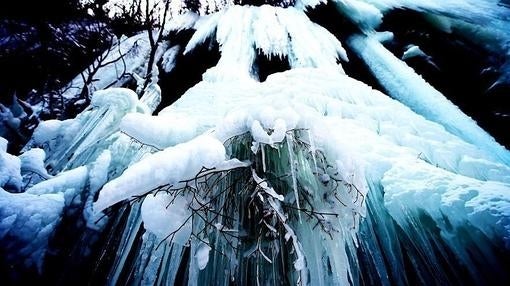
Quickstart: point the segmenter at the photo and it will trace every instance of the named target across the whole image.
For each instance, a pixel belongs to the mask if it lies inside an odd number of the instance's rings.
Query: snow
[[[163,110],[160,114],[187,113],[201,124],[196,128],[199,133],[215,127],[215,135],[222,140],[250,131],[254,121],[264,122],[261,127],[268,129],[274,128],[276,119],[281,119],[286,122],[287,128],[310,128],[312,123],[317,122],[311,130],[316,144],[325,140],[331,140],[336,143],[345,142],[350,151],[353,148],[363,154],[379,154],[380,158],[406,153],[414,158],[420,157],[449,170],[457,172],[472,172],[475,167],[464,155],[485,160],[491,165],[484,165],[485,175],[479,174],[479,179],[486,179],[489,173],[498,173],[489,170],[501,170],[501,175],[492,179],[507,181],[508,167],[500,164],[492,153],[472,144],[467,143],[448,132],[441,126],[413,113],[410,109],[361,83],[326,69],[295,69],[283,73],[271,75],[266,82],[254,85],[247,85],[232,83],[216,83],[202,82],[189,90],[173,105]],[[329,132],[328,127],[332,130],[345,129],[341,136],[336,136],[334,132]],[[386,151],[384,146],[390,144],[401,147]],[[267,139],[268,135],[265,130],[259,134]],[[319,125],[321,114],[328,114]],[[385,165],[374,164],[373,168],[378,169]],[[219,102],[213,110],[208,107]],[[271,104],[271,108],[260,107]],[[327,139],[330,135],[336,139]],[[315,95],[311,100],[310,93]]]
[[[339,72],[343,72],[341,66],[337,65],[337,60],[348,61],[347,55],[340,42],[330,33],[322,27],[310,21],[303,12],[291,8],[278,10],[278,18],[285,26],[291,39],[289,45],[291,49],[287,54],[289,58],[289,63],[292,68],[302,67],[335,68],[339,70]]]
[[[258,120],[254,120],[251,127],[251,133],[256,143],[257,142],[272,145],[275,143],[282,142],[285,137],[285,134],[287,130],[285,121],[280,119],[275,121],[275,125],[273,127],[273,132],[269,135],[262,127],[262,126]]]
[[[0,248],[6,260],[13,265],[25,265],[25,267],[36,267],[38,271],[42,271],[43,260],[48,246],[48,242],[60,220],[65,204],[64,191],[65,187],[57,192],[41,192],[34,194],[29,191],[22,193],[10,193],[6,191],[23,192],[25,187],[22,181],[21,172],[28,170],[40,173],[45,179],[50,177],[46,172],[42,163],[44,152],[39,149],[31,150],[18,157],[6,153],[4,148],[0,148]],[[72,181],[69,187],[74,188],[82,188],[76,181]],[[61,182],[66,175],[62,174],[61,178],[53,181]],[[48,189],[56,189],[55,185]],[[2,137],[1,143],[6,142]],[[45,182],[36,185],[42,186]]]
[[[159,193],[155,195],[150,195],[146,197],[142,204],[141,210],[141,214],[144,224],[145,229],[155,234],[159,240],[167,239],[174,243],[181,245],[186,245],[191,235],[192,228],[191,211],[188,207],[188,201],[184,196],[180,195],[173,196],[165,193]]]
[[[417,150],[415,156],[421,153],[428,157],[434,156],[436,161],[445,156],[440,151],[445,142],[450,142],[447,148],[452,155],[458,153],[454,144],[461,144],[463,150],[470,153],[479,148],[461,143],[450,134],[444,131],[441,127],[431,124],[434,128],[425,128],[419,124],[423,119],[417,120],[415,115],[410,118],[405,119],[411,112],[406,110],[403,115],[398,115],[402,112],[383,110],[383,106],[390,104],[394,108],[395,103],[388,102],[368,105],[374,111],[363,111],[353,103],[367,101],[364,97],[356,99],[348,96],[360,93],[362,88],[356,89],[357,83],[346,82],[344,86],[339,84],[334,86],[340,91],[333,93],[336,94],[344,90],[345,108],[334,102],[327,104],[321,104],[321,96],[315,96],[312,103],[297,95],[304,94],[326,94],[331,92],[321,92],[320,86],[329,87],[332,81],[340,81],[335,77],[328,77],[325,72],[321,73],[324,79],[308,86],[291,77],[305,71],[295,70],[287,73],[270,76],[267,81],[275,81],[270,84],[254,86],[239,86],[235,83],[221,84],[202,82],[190,90],[172,106],[168,107],[163,113],[180,111],[195,115],[204,126],[198,129],[203,131],[214,126],[214,122],[224,120],[230,130],[238,129],[232,135],[247,132],[244,121],[257,112],[248,112],[254,107],[238,108],[253,101],[252,106],[259,106],[256,102],[259,96],[276,108],[288,107],[287,103],[282,101],[280,95],[271,97],[269,93],[278,93],[288,95],[293,94],[293,99],[299,98],[309,104],[315,105],[321,112],[330,114],[334,111],[345,117],[364,118],[364,129],[368,126],[395,142]],[[451,162],[439,162],[440,166],[455,168],[457,164],[451,164],[459,160],[454,158]],[[218,136],[225,139],[228,137],[219,125],[217,129]],[[213,110],[207,108],[215,102],[222,102],[223,108],[219,106]],[[433,149],[426,146],[434,141],[438,141]],[[417,136],[402,136],[406,131]],[[417,135],[427,137],[426,141],[419,139]],[[229,114],[227,110],[238,109]],[[398,121],[401,125],[392,125]],[[313,73],[318,71],[309,72],[308,77]],[[301,111],[296,114],[306,114]],[[491,162],[493,157],[489,155]],[[345,86],[351,87],[347,90]],[[485,139],[489,137],[484,134]],[[459,158],[458,154],[455,158]]]
[[[44,144],[48,144],[46,148],[50,150],[55,148],[55,142],[57,141],[61,144],[70,140],[79,127],[75,120],[70,119],[62,121],[58,120],[48,120],[41,122],[35,130],[31,139],[28,145],[36,145],[40,146]],[[64,133],[63,131],[67,131]]]
[[[219,19],[220,19],[224,12],[220,11],[210,15],[200,17],[194,24],[193,29],[194,27],[195,31],[192,37],[188,42],[183,53],[186,54],[192,50],[198,45],[202,44],[209,38],[213,37],[217,27]]]
[[[45,176],[48,176],[47,171],[44,166],[44,162],[46,155],[43,149],[37,148],[33,148],[22,154],[18,157],[21,161],[21,169],[23,172],[23,169],[33,171]]]
[[[374,34],[374,38],[381,43],[383,43],[383,44],[391,41],[394,39],[394,35],[393,33],[388,31],[383,31],[385,32],[377,32]]]
[[[196,252],[195,257],[197,261],[198,268],[201,270],[205,269],[206,265],[207,266],[209,259],[209,252],[211,251],[211,247],[207,244],[206,243],[202,243],[199,247]]]
[[[407,166],[410,171],[414,165],[426,165],[428,169],[468,178],[467,185],[475,186],[489,180],[501,190],[510,182],[510,168],[501,162],[496,154],[480,145],[470,144],[447,130],[441,125],[415,113],[411,109],[362,83],[346,76],[333,69],[293,69],[286,72],[270,75],[264,83],[245,84],[233,82],[201,82],[189,90],[173,105],[163,110],[161,114],[184,113],[197,119],[199,133],[214,129],[214,135],[222,141],[249,132],[255,142],[277,145],[281,138],[271,140],[271,135],[282,133],[276,129],[308,129],[316,150],[320,150],[332,161],[342,180],[357,187],[366,196],[369,187],[392,174],[397,177],[395,166]],[[485,200],[493,200],[500,203],[499,210],[493,217],[505,220],[506,214],[503,210],[509,206],[507,193],[501,192],[487,192]],[[367,214],[355,199],[339,194],[349,207],[355,209],[363,216]],[[342,214],[343,225],[355,228],[359,221],[348,216],[349,212],[334,209]],[[328,173],[321,176],[323,184],[331,184],[333,180],[338,180],[338,174]],[[427,186],[435,186],[435,181],[426,177],[420,177],[420,182]],[[408,219],[404,211],[395,207],[392,214]],[[498,227],[498,232],[489,232],[495,240],[505,227]],[[429,206],[437,208],[441,205],[437,203]],[[299,178],[299,171],[292,176]],[[346,256],[338,261],[347,261]],[[208,108],[214,104],[215,109]]]
[[[137,113],[130,113],[123,117],[119,127],[122,132],[142,143],[148,145],[161,149],[188,141],[197,135],[196,131],[197,125],[194,119],[184,114],[163,114],[159,116],[153,116]]]
[[[94,163],[89,173],[90,177],[89,180],[90,190],[98,190],[107,182],[108,178],[108,169],[111,162],[111,152],[108,150],[104,150],[98,158]]]
[[[50,179],[52,177],[48,172],[45,167],[44,161],[46,157],[44,150],[39,148],[34,148],[25,152],[19,156],[20,162],[21,160],[20,172],[23,178],[24,189],[29,188],[38,183],[44,180]]]
[[[245,168],[250,166],[252,162],[248,161],[241,161],[235,158],[233,159],[227,160],[216,165],[214,169],[209,171],[205,171],[201,174],[210,174],[211,172],[226,171],[241,168]]]
[[[192,179],[203,167],[212,168],[225,160],[225,149],[222,143],[210,136],[205,135],[197,137],[190,141],[167,148],[162,151],[146,156],[144,159],[134,164],[125,171],[120,177],[113,180],[106,184],[100,192],[99,197],[94,204],[94,211],[99,212],[116,203],[131,197],[144,194],[164,185],[172,185],[177,188],[182,184],[181,180]]]
[[[106,107],[115,106],[119,112],[127,112],[132,111],[138,102],[138,97],[136,93],[129,89],[123,88],[111,88],[104,90],[99,90],[94,93],[91,100],[91,107]]]
[[[88,170],[86,166],[82,166],[65,172],[63,172],[52,178],[41,182],[35,185],[29,189],[24,193],[29,194],[38,195],[49,194],[64,194],[66,206],[68,206],[75,202],[73,201],[81,192],[84,189],[88,179]]]

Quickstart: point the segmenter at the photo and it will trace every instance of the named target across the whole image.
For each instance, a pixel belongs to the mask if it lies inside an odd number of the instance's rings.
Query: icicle
[[[151,83],[146,89],[144,93],[140,99],[140,103],[148,107],[148,114],[152,114],[157,108],[161,102],[161,90],[159,86],[155,83]]]
[[[161,268],[158,274],[158,279],[156,285],[175,285],[175,280],[178,273],[179,267],[183,259],[184,253],[185,248],[181,246],[171,244],[173,245],[165,246],[165,254],[162,259],[162,263]]]
[[[294,157],[294,151],[292,141],[293,139],[287,132],[286,137],[287,147],[291,166],[290,167],[292,179],[292,186],[294,193],[295,198],[297,207],[299,209],[301,209],[299,198],[297,183],[296,171],[295,169],[296,167]],[[302,223],[301,212],[298,212],[299,222]]]
[[[298,239],[294,231],[286,222],[286,218],[281,211],[276,211],[286,231],[285,236],[285,240],[287,241],[292,238],[293,251],[294,250],[297,258],[294,262],[294,267],[296,271],[300,272],[299,278],[297,282],[301,285],[307,285],[308,283],[307,279],[308,275],[308,271],[306,267],[306,261],[301,244]],[[281,207],[278,201],[274,201],[272,198],[268,198],[268,200],[275,210],[280,210]],[[301,225],[303,223],[300,221]]]
[[[192,239],[191,242],[190,251],[192,255],[192,257],[189,261],[188,271],[189,274],[187,286],[197,286],[199,281],[199,274],[200,270],[196,259],[195,256],[198,250],[199,245],[201,242],[196,239]]]
[[[260,148],[261,152],[261,157],[263,170],[264,174],[266,172],[266,168],[265,151],[265,147],[263,144]]]
[[[142,224],[142,222],[139,211],[140,207],[140,203],[134,203],[131,208],[132,208],[127,221],[125,229],[121,236],[121,242],[119,243],[119,247],[117,251],[117,256],[114,263],[108,276],[108,281],[112,283],[112,285],[117,284],[117,280],[119,279],[120,275],[124,269],[124,265],[131,251],[139,230]]]
[[[307,132],[310,145],[310,151],[311,153],[314,166],[315,173],[317,174],[319,173],[318,171],[316,153],[315,141],[314,140],[311,132],[308,128]]]
[[[107,108],[103,107],[95,111],[89,115],[85,122],[83,122],[82,127],[77,134],[77,135],[67,146],[63,146],[60,150],[56,152],[50,157],[48,159],[47,163],[54,169],[59,171],[63,169],[65,165],[74,155],[74,150],[79,147],[79,144],[85,140],[88,135],[92,132],[101,119],[107,112]]]
[[[107,182],[108,178],[108,170],[110,166],[111,160],[111,152],[108,150],[104,150],[98,158],[93,164],[89,173],[90,178],[89,181],[89,192],[86,199],[84,207],[83,214],[89,228],[99,230],[102,224],[96,221],[98,217],[94,216],[92,207],[93,201],[97,193],[102,186]],[[105,222],[103,219],[101,222]]]

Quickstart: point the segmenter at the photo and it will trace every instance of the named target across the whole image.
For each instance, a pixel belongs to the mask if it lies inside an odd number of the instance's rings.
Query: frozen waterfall
[[[496,0],[473,1],[329,0],[338,16],[357,28],[342,38],[311,20],[307,13],[329,1],[299,0],[283,7],[236,5],[230,1],[204,1],[199,11],[181,13],[183,1],[172,1],[163,43],[158,43],[155,61],[160,68],[146,88],[141,89],[151,46],[146,32],[117,41],[113,50],[127,58],[101,68],[95,73],[89,107],[72,119],[42,121],[19,157],[7,152],[7,141],[0,137],[0,253],[5,265],[11,265],[11,281],[23,281],[22,273],[43,273],[54,266],[78,273],[59,276],[54,281],[76,281],[80,284],[191,285],[477,285],[510,283],[510,152],[384,44],[392,41],[392,32],[379,29],[390,10],[407,9],[424,15],[444,32],[465,37],[472,30],[482,34],[488,50],[509,57],[510,36],[502,31],[510,27],[510,9]],[[217,47],[220,58],[202,74],[202,79],[190,87],[173,103],[164,107],[166,89],[159,88],[158,75],[174,73],[185,58],[209,52]],[[286,62],[289,69],[264,76],[258,65],[260,57]],[[379,91],[348,73],[353,62],[361,64],[383,90]],[[510,78],[508,63],[502,63],[498,83]],[[84,84],[80,75],[68,85],[75,87]],[[65,98],[76,96],[78,89],[68,88]],[[189,38],[174,36],[183,31],[191,32]],[[129,75],[139,86],[128,88]],[[407,53],[408,57],[424,57],[425,53]]]

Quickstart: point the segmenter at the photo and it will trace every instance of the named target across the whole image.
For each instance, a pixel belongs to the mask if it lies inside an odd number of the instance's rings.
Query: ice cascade
[[[7,141],[0,137],[0,252],[8,263],[20,269],[34,268],[42,274],[48,265],[71,268],[94,284],[176,285],[409,285],[483,284],[510,281],[506,267],[510,251],[510,153],[453,104],[378,41],[382,34],[375,32],[388,9],[406,8],[450,19],[454,25],[466,20],[456,11],[448,13],[454,2],[481,18],[502,21],[503,14],[493,10],[495,1],[443,1],[333,0],[338,15],[348,18],[358,29],[346,39],[347,51],[334,34],[310,20],[306,13],[324,1],[297,1],[294,7],[232,5],[210,14],[189,16],[181,28],[174,22],[168,27],[168,36],[180,28],[194,31],[187,42],[173,43],[173,37],[159,47],[161,72],[173,73],[180,60],[211,39],[219,45],[220,60],[202,75],[202,80],[184,92],[177,100],[154,115],[164,96],[153,74],[145,89],[128,90],[124,73],[132,72],[136,83],[138,70],[143,69],[150,46],[143,33],[119,41],[111,57],[117,52],[127,54],[124,68],[115,64],[96,71],[90,105],[73,119],[42,121],[19,157],[7,153]],[[365,63],[388,95],[350,76],[339,62],[347,62],[348,51]],[[261,83],[256,65],[257,51],[260,56],[288,61],[289,70],[271,74]],[[84,85],[77,76],[69,86]],[[180,7],[180,1],[172,1],[172,7]],[[206,0],[208,7],[220,3]]]

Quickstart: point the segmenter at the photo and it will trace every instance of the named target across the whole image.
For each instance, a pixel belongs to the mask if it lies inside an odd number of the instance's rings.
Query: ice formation
[[[129,38],[124,37],[119,39],[92,64],[82,73],[75,78],[64,88],[63,93],[64,98],[69,99],[74,98],[82,92],[86,79],[91,78],[90,84],[87,88],[91,92],[113,86],[121,86],[129,78],[128,75],[136,72],[140,73],[140,69],[143,69],[150,49],[149,41],[146,33],[141,33],[137,35]]]
[[[343,71],[336,61],[340,58],[347,61],[347,55],[340,42],[322,27],[310,21],[304,13],[294,8],[277,8],[265,5],[258,8],[247,6],[234,6],[226,10],[205,17],[196,22],[195,27],[196,31],[186,47],[184,52],[186,53],[194,49],[196,45],[201,44],[209,37],[214,36],[220,46],[221,57],[217,65],[206,72],[203,77],[207,80],[248,80],[258,76],[252,69],[255,58],[256,49],[260,49],[267,56],[288,57],[290,67],[333,67]],[[246,43],[239,46],[239,42]]]
[[[403,62],[398,59],[389,51],[383,47],[381,43],[369,36],[357,36],[350,39],[350,44],[355,51],[360,55],[370,68],[373,73],[391,96],[397,99],[411,108],[416,112],[430,119],[443,125],[447,130],[473,144],[481,145],[498,156],[500,161],[506,164],[510,164],[510,154],[505,148],[500,145],[482,129],[477,126],[475,122],[461,111],[458,107],[454,105]]]
[[[350,285],[379,284],[383,285],[481,283],[510,280],[503,265],[510,250],[510,153],[453,104],[380,43],[392,39],[391,32],[375,32],[388,9],[407,8],[447,19],[452,28],[467,20],[463,13],[471,12],[478,19],[495,19],[491,26],[505,21],[505,14],[496,9],[497,1],[334,0],[334,8],[360,28],[343,44],[334,35],[309,19],[304,10],[312,10],[323,1],[297,1],[295,7],[242,6],[216,1],[201,1],[208,15],[188,13],[167,24],[167,30],[194,29],[193,34],[187,43],[166,43],[159,46],[162,70],[171,74],[182,55],[189,55],[209,40],[217,42],[221,56],[217,64],[204,73],[201,81],[186,91],[177,101],[153,115],[161,101],[161,90],[154,79],[140,95],[122,86],[124,80],[118,73],[132,72],[142,76],[149,48],[144,33],[120,41],[115,49],[127,55],[121,71],[117,62],[95,71],[91,104],[74,119],[42,121],[19,158],[6,152],[6,141],[0,137],[0,242],[10,261],[42,269],[46,252],[62,221],[78,216],[81,247],[93,249],[92,234],[103,234],[94,268],[106,271],[103,282],[110,284],[206,285],[251,284]],[[348,59],[344,44],[363,60],[388,95],[346,74],[339,61]],[[289,70],[272,74],[261,83],[255,65],[257,54],[288,60]],[[411,46],[403,57],[424,56],[416,46]],[[490,43],[503,49],[501,37]],[[174,8],[182,8],[181,1],[171,1]],[[70,85],[83,86],[79,76]]]

